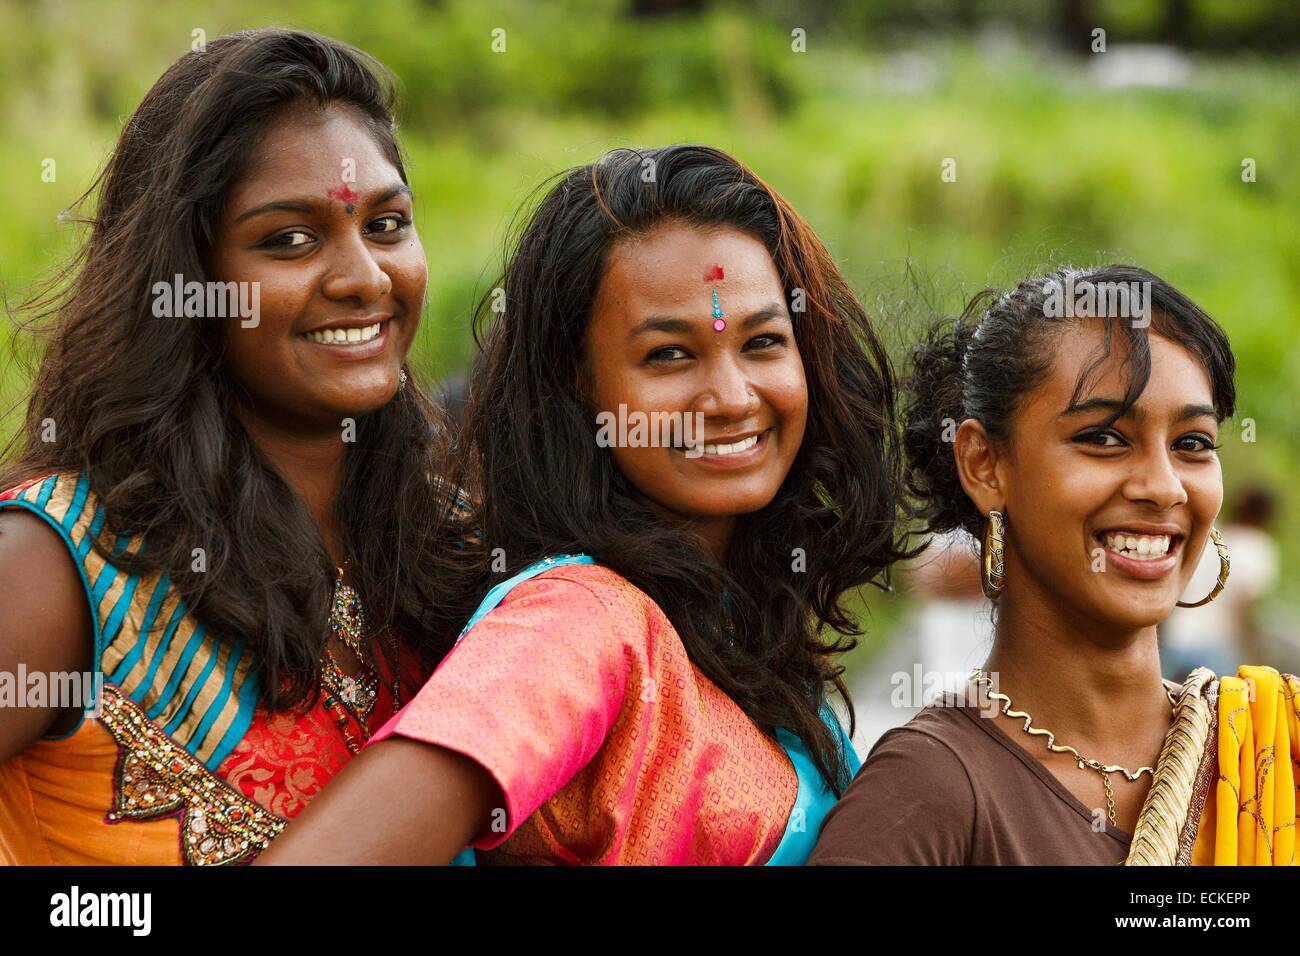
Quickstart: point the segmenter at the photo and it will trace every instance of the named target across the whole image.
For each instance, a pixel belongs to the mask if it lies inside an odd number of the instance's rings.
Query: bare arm
[[[256,864],[293,865],[412,865],[447,863],[485,829],[494,808],[505,806],[500,787],[480,764],[450,750],[395,736],[364,750],[341,771],[258,859]]]
[[[16,509],[0,509],[0,612],[0,671],[11,675],[20,698],[26,688],[17,686],[18,665],[23,664],[29,673],[84,672],[90,668],[94,632],[81,579],[73,559],[57,534],[41,517]],[[46,733],[65,731],[75,725],[82,708],[0,707],[0,762],[20,753]]]

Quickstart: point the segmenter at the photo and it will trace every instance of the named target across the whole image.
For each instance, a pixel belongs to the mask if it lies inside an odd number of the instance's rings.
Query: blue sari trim
[[[125,573],[91,547],[104,531],[105,514],[84,473],[59,473],[30,484],[10,498],[0,500],[0,509],[20,508],[42,519],[57,532],[78,567],[95,634],[91,666],[209,770],[215,770],[250,728],[257,703],[259,685],[243,640],[221,641],[191,615],[166,574],[138,575]],[[119,534],[114,540],[113,555],[145,546],[142,540]],[[45,739],[65,739],[80,730],[81,720],[66,733]]]
[[[798,792],[781,842],[765,866],[802,866],[807,862],[815,845],[824,819],[838,799],[817,770],[802,739],[784,728],[778,728],[777,736],[795,769],[798,781]],[[858,772],[860,761],[848,737],[829,704],[824,704],[821,711],[822,720],[831,728],[839,743],[841,758],[851,777]]]

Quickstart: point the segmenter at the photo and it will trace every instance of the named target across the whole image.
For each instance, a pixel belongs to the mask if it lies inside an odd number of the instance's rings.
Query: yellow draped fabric
[[[1192,857],[1193,865],[1295,865],[1297,778],[1300,774],[1300,679],[1268,667],[1242,666],[1235,677],[1220,678],[1217,705],[1217,747],[1218,781],[1205,805]]]

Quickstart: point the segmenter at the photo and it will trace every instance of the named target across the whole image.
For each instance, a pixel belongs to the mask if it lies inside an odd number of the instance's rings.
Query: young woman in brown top
[[[911,482],[932,533],[964,528],[982,542],[985,590],[995,602],[996,632],[991,654],[965,697],[942,700],[880,739],[861,772],[825,823],[811,864],[1112,864],[1124,861],[1175,711],[1175,686],[1162,682],[1156,628],[1172,611],[1208,542],[1224,494],[1216,441],[1220,424],[1234,412],[1234,360],[1225,334],[1201,309],[1160,278],[1132,266],[1107,266],[1085,272],[1062,270],[1023,282],[1007,295],[984,294],[974,300],[954,327],[940,326],[914,352],[906,430]],[[1196,811],[1182,805],[1169,840]]]

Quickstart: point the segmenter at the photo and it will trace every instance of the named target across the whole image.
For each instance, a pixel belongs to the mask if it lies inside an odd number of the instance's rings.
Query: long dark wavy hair
[[[896,530],[902,459],[895,424],[895,381],[886,352],[829,253],[796,211],[740,162],[720,150],[696,144],[654,149],[622,149],[558,177],[517,232],[499,288],[504,290],[505,311],[493,311],[501,296],[490,292],[480,305],[475,332],[483,351],[465,414],[461,480],[482,490],[466,531],[482,530],[474,545],[487,581],[495,548],[503,549],[507,575],[544,556],[585,551],[632,582],[655,600],[674,624],[693,663],[768,733],[785,726],[806,742],[824,778],[838,790],[845,785],[838,746],[819,714],[830,684],[848,699],[839,668],[829,656],[853,647],[862,631],[846,603],[849,591],[870,582],[887,590],[889,566],[904,555]],[[586,334],[610,248],[619,241],[673,220],[703,227],[731,226],[764,243],[782,279],[807,377],[809,407],[805,437],[789,474],[769,506],[739,518],[724,566],[719,566],[691,535],[657,517],[643,504],[607,449],[597,446],[594,409],[582,386]]]
[[[142,534],[145,544],[137,553],[113,553],[107,536],[94,547],[128,573],[165,571],[209,632],[248,638],[265,701],[273,709],[288,709],[315,698],[334,571],[327,550],[306,506],[260,453],[231,412],[233,383],[224,371],[220,320],[160,321],[151,315],[151,286],[178,273],[201,282],[227,197],[266,130],[284,110],[342,103],[358,109],[384,153],[407,179],[393,128],[394,85],[383,67],[364,53],[329,38],[296,31],[256,30],[222,37],[180,59],[160,78],[128,121],[106,168],[78,204],[99,193],[88,240],[68,267],[20,307],[30,329],[49,334],[28,402],[25,425],[8,445],[0,487],[54,471],[83,471],[104,507],[112,534]],[[446,620],[439,530],[449,496],[440,492],[438,469],[447,439],[434,406],[413,381],[386,406],[357,420],[356,440],[347,450],[338,513],[355,582],[373,622],[419,639],[428,666],[437,658],[438,635],[453,633],[460,622]],[[206,571],[190,570],[194,548],[206,550]],[[41,441],[45,419],[55,422],[57,442]]]

